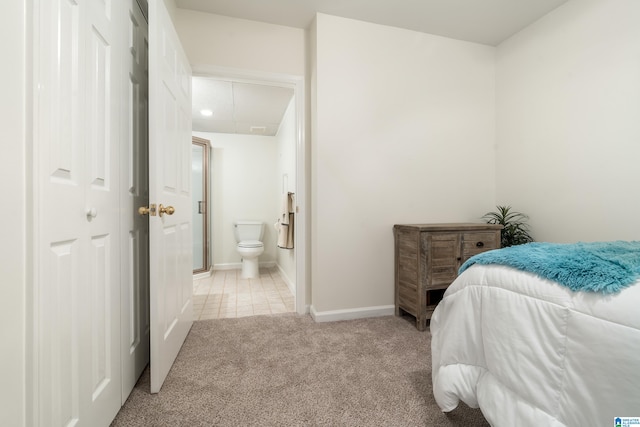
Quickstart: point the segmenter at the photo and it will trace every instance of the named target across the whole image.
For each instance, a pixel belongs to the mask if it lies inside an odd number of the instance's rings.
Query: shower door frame
[[[205,207],[203,215],[203,240],[203,268],[193,270],[193,275],[197,275],[210,272],[212,263],[209,254],[210,237],[209,234],[209,216],[210,208],[209,179],[210,142],[209,140],[193,136],[192,137],[192,145],[197,145],[203,147],[203,183],[204,205]]]

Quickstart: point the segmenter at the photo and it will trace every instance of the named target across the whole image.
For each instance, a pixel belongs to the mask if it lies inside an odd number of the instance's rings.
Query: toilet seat
[[[254,240],[245,240],[247,241],[243,241],[239,242],[237,246],[240,248],[259,248],[264,246],[262,241]]]

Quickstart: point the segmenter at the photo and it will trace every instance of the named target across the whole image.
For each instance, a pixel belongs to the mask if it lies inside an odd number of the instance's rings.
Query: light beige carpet
[[[410,320],[393,316],[327,323],[315,323],[310,317],[291,314],[201,321],[195,323],[159,394],[149,395],[149,377],[147,369],[111,426],[430,426],[489,426],[480,411],[462,404],[454,411],[446,415],[439,410],[432,395],[431,377],[430,332],[418,332]]]

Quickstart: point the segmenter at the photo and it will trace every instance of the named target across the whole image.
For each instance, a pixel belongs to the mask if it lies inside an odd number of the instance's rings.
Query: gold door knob
[[[149,207],[143,206],[139,207],[137,212],[141,215],[146,215],[155,216],[156,214],[156,205],[154,204],[150,204]]]
[[[162,217],[165,213],[168,215],[173,215],[175,211],[175,208],[171,206],[168,206],[164,207],[161,203],[159,206],[159,215]]]

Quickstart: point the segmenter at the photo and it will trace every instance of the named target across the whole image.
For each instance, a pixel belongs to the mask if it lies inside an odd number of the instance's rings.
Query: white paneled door
[[[43,0],[34,2],[34,201],[35,240],[33,301],[34,369],[34,426],[106,426],[121,407],[120,351],[119,186],[119,130],[118,101],[121,56],[117,54],[121,25],[114,1]]]
[[[163,0],[149,0],[149,126],[150,210],[149,214],[150,234],[150,254],[151,392],[158,392],[192,325],[193,312],[192,295],[191,168],[191,70],[165,6]]]

